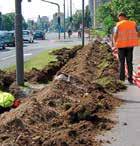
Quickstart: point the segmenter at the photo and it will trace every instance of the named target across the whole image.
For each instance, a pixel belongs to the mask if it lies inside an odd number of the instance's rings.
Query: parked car
[[[4,49],[3,50],[5,49],[5,44],[4,40],[5,32],[4,31],[0,31],[0,49]]]
[[[40,30],[36,30],[38,31],[35,31],[34,35],[34,39],[40,39],[45,40],[45,33],[42,31]]]
[[[6,32],[4,39],[6,46],[11,46],[15,47],[15,32],[13,31],[8,31],[10,32]]]
[[[30,43],[33,43],[34,41],[33,35],[32,31],[28,30],[23,30],[23,41],[25,41],[26,43],[26,41]]]

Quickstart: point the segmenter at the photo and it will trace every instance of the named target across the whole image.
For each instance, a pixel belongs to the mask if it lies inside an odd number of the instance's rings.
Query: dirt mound
[[[115,106],[119,104],[119,101],[104,91],[103,88],[98,85],[94,84],[90,85],[79,81],[73,78],[73,82],[71,82],[56,80],[51,83],[48,89],[45,89],[30,99],[29,99],[18,108],[8,113],[3,114],[1,118],[0,129],[0,142],[5,146],[9,144],[22,145],[38,146],[67,145],[71,146],[76,145],[85,145],[90,146],[98,144],[95,140],[95,135],[102,130],[110,130],[112,126],[113,122],[107,118],[107,112],[110,112],[113,108]]]
[[[8,90],[9,86],[14,82],[16,77],[15,73],[8,73],[4,71],[0,70],[0,90]]]
[[[48,65],[44,68],[41,70],[37,70],[39,69],[33,68],[29,73],[28,71],[25,75],[25,79],[30,82],[39,83],[47,83],[47,82],[52,80],[54,76],[61,68],[63,66],[69,61],[69,59],[73,58],[76,54],[76,52],[82,47],[80,46],[76,46],[70,49],[68,48],[63,48],[58,50],[52,51],[51,54],[55,55],[57,59],[57,61],[55,62],[50,62],[49,65]]]
[[[98,80],[106,75],[114,77],[114,79],[111,83],[115,80],[117,83],[117,70],[115,62],[112,63],[113,59],[109,48],[105,45],[98,42],[93,43],[79,50],[75,57],[68,62],[57,74],[54,79],[47,88],[45,88],[41,91],[35,94],[30,98],[29,98],[22,104],[18,108],[11,111],[0,116],[0,143],[4,146],[12,145],[17,146],[21,146],[25,145],[32,146],[84,146],[100,146],[102,142],[97,142],[95,138],[96,135],[105,130],[109,130],[114,126],[114,122],[109,119],[109,113],[113,111],[114,107],[118,106],[121,102],[110,94],[109,94],[107,89],[97,83],[97,79]],[[106,67],[105,66],[103,71],[101,66],[99,67],[101,60],[101,59],[110,63],[106,70],[110,70],[105,74],[104,71]],[[106,55],[110,54],[111,59]],[[102,70],[102,74],[99,74],[99,72],[98,72]],[[118,85],[116,83],[113,89]],[[112,75],[112,71],[115,73]],[[119,90],[120,85],[117,89]]]
[[[77,77],[79,80],[88,82],[92,84],[93,83],[97,83],[101,85],[109,91],[112,92],[116,92],[122,89],[126,89],[126,88],[118,79],[118,62],[114,60],[114,56],[113,58],[111,47],[106,44],[103,44],[97,41],[94,43],[84,47],[83,50],[80,50],[75,58],[69,61],[61,70],[61,72]]]
[[[45,67],[41,70],[34,68],[30,71],[25,73],[25,81],[35,83],[47,83],[52,80],[54,76],[61,68],[63,66],[69,61],[69,59],[73,58],[76,54],[76,52],[81,48],[80,44],[79,46],[76,46],[70,49],[68,48],[64,48],[50,52],[54,55],[56,55],[57,61],[55,62],[51,62]],[[19,94],[22,92],[19,87],[15,85],[16,75],[15,71],[11,73],[10,71],[10,73],[3,71],[0,70],[0,90],[5,91],[7,91],[11,93],[17,97],[21,96]]]

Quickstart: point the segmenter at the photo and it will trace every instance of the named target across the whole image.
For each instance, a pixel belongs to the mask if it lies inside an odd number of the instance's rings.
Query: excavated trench
[[[25,81],[30,83],[33,84],[46,84],[52,80],[54,76],[69,60],[75,56],[77,51],[81,48],[80,44],[79,46],[76,46],[70,49],[68,48],[64,48],[57,50],[52,51],[51,54],[56,56],[57,61],[53,62],[51,62],[41,70],[34,68],[30,71],[25,73]],[[22,91],[21,91],[20,87],[16,86],[15,82],[16,76],[16,75],[15,71],[10,73],[0,70],[0,90],[12,93],[14,96],[19,98]],[[22,95],[21,96],[22,98]]]
[[[119,91],[126,88],[118,79],[118,64],[114,59],[110,47],[97,41],[96,41],[78,50],[76,54],[72,55],[70,61],[67,60],[65,64],[56,74],[54,78],[50,84],[45,88],[34,94],[30,98],[26,98],[26,99],[19,107],[1,115],[0,118],[0,143],[4,146],[63,146],[101,146],[103,143],[103,141],[97,141],[96,136],[101,133],[111,129],[115,123],[115,121],[110,120],[110,115],[114,110],[115,107],[120,105],[121,101],[115,98],[111,93]],[[47,80],[48,77],[44,75],[43,80]],[[35,81],[39,81],[35,79]]]

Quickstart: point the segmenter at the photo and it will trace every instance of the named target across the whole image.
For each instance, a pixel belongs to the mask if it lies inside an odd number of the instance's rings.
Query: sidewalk
[[[98,139],[100,139],[106,141],[103,146],[140,146],[140,88],[136,87],[137,86],[126,84],[128,85],[128,89],[126,91],[118,93],[114,96],[116,96],[124,100],[124,104],[121,107],[117,108],[116,113],[114,117],[117,122],[117,124],[112,130],[108,132],[103,136],[98,137]],[[140,47],[134,50],[134,67],[136,70],[136,66],[139,65],[140,65]]]

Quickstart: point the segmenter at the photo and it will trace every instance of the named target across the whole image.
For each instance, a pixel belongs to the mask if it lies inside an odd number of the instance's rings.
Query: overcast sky
[[[48,16],[51,20],[53,13],[57,12],[57,7],[54,5],[53,5],[46,3],[40,1],[42,0],[32,0],[32,2],[31,3],[27,2],[29,0],[21,0],[23,1],[22,4],[22,11],[23,15],[27,21],[27,19],[36,19],[38,15],[44,16]],[[15,0],[0,0],[0,10],[2,13],[6,13],[13,12],[15,11],[14,6],[15,8]],[[77,9],[81,9],[82,0],[73,0],[73,12],[77,10]],[[61,11],[63,11],[63,1],[65,0],[48,0],[50,1],[58,3],[61,5]],[[88,4],[88,0],[85,0],[85,4]],[[66,3],[70,3],[69,2],[69,0],[66,0]],[[68,13],[68,8],[66,11],[67,15]],[[69,4],[65,4],[67,5]]]

